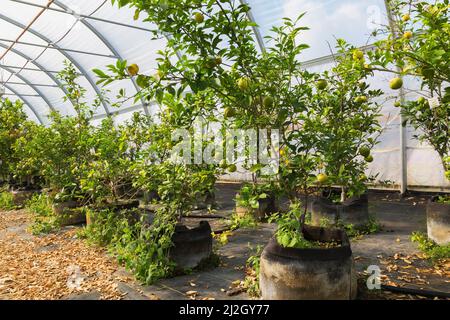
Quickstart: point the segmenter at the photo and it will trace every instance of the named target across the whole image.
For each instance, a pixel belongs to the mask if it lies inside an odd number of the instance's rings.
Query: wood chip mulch
[[[118,264],[112,258],[108,257],[103,249],[86,245],[85,241],[76,236],[77,229],[64,230],[58,233],[37,237],[25,238],[20,233],[9,231],[11,227],[19,226],[29,220],[25,211],[12,211],[10,212],[0,212],[0,299],[16,299],[20,300],[29,299],[37,300],[58,299],[63,299],[68,297],[91,292],[97,292],[101,295],[101,299],[122,299],[126,294],[122,293],[117,289],[118,283],[132,281],[129,277],[116,275],[119,268]]]

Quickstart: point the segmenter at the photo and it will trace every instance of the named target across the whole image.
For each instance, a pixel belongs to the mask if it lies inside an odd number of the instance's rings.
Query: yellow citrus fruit
[[[194,14],[194,19],[198,24],[199,22],[199,24],[204,22],[204,15],[202,13],[198,12]]]
[[[327,182],[328,178],[328,176],[326,174],[322,173],[320,174],[318,174],[317,177],[316,176],[318,182],[322,184],[323,183]]]
[[[368,100],[367,96],[359,96],[355,98],[355,103],[362,104],[362,103],[366,103]]]
[[[319,90],[324,90],[326,88],[328,84],[326,80],[322,79],[321,79],[317,81],[316,85]]]
[[[248,89],[250,85],[250,79],[246,77],[243,77],[238,80],[238,86],[240,90],[244,91]]]
[[[402,88],[403,84],[403,80],[401,78],[397,77],[398,78],[392,78],[394,79],[390,80],[390,88],[394,90],[398,90],[398,89]]]
[[[402,19],[403,22],[406,22],[410,20],[410,15],[408,14],[404,14],[401,19]]]
[[[353,53],[353,59],[356,60],[362,60],[364,57],[364,52],[363,52],[360,50],[354,50]]]
[[[233,108],[229,107],[227,107],[226,109],[225,107],[224,113],[224,117],[227,118],[234,117],[235,115],[235,110]]]
[[[403,38],[405,39],[409,39],[408,40],[412,38],[413,34],[411,31],[407,31],[403,34]]]
[[[128,73],[132,76],[134,76],[138,74],[139,72],[139,66],[136,64],[132,64],[126,69],[128,69]]]

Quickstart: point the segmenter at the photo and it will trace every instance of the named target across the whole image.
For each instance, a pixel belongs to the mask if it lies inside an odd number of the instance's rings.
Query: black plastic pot
[[[445,204],[437,202],[438,197],[434,197],[427,203],[427,225],[428,237],[435,242],[440,245],[450,244],[450,204]]]
[[[263,299],[272,300],[347,300],[356,298],[357,290],[356,276],[350,243],[345,232],[337,229],[328,229],[310,226],[305,226],[304,235],[307,240],[326,242],[336,241],[340,243],[340,247],[306,249],[282,248],[273,237],[262,253],[260,268],[260,287]]]
[[[24,206],[26,202],[32,198],[35,194],[38,194],[42,191],[38,190],[20,190],[22,189],[15,190],[13,189],[9,192],[11,192],[13,198],[13,202],[15,206],[20,207]]]
[[[357,228],[361,228],[365,226],[369,223],[369,219],[368,198],[367,194],[362,194],[364,195],[352,197],[340,204],[336,204],[326,197],[322,196],[313,199],[309,206],[309,210],[311,213],[312,225],[319,227],[324,220],[333,224],[342,223],[346,225],[351,224]]]
[[[212,253],[212,231],[210,225],[207,221],[200,221],[199,226],[195,228],[191,229],[181,224],[177,225],[172,240],[174,245],[170,250],[169,255],[170,259],[176,263],[177,269],[181,270],[192,269],[198,266],[203,261],[209,258]]]

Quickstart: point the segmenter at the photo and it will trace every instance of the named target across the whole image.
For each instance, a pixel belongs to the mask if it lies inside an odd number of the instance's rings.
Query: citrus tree
[[[78,75],[74,66],[67,62],[65,68],[58,75],[68,94],[63,98],[73,103],[76,114],[73,116],[63,116],[59,112],[55,111],[50,114],[51,124],[47,127],[43,127],[36,131],[31,141],[32,148],[28,161],[40,162],[40,173],[52,190],[58,201],[76,200],[80,200],[84,197],[81,189],[80,182],[83,175],[83,169],[90,160],[91,156],[92,128],[90,121],[94,112],[89,104],[84,99],[85,90],[77,81]],[[93,106],[94,111],[97,106],[98,108],[99,101],[96,101]]]
[[[14,150],[14,145],[18,139],[24,135],[26,123],[27,123],[27,116],[23,109],[23,103],[18,100],[14,102],[8,99],[0,99],[0,179],[5,182],[9,183],[13,183],[13,170],[19,160]]]
[[[343,40],[338,40],[338,54],[336,58],[336,65],[329,71],[324,72],[316,82],[316,89],[310,98],[310,106],[308,116],[305,120],[303,130],[313,132],[316,136],[317,142],[315,146],[316,152],[321,155],[320,174],[316,177],[320,185],[339,185],[342,189],[340,202],[344,202],[347,197],[362,195],[366,190],[366,184],[368,180],[364,173],[367,168],[367,164],[373,161],[371,150],[375,145],[382,129],[379,123],[381,106],[373,100],[382,95],[382,90],[371,90],[369,86],[365,81],[372,75],[372,71],[366,66],[363,52],[349,45]]]
[[[403,84],[402,76],[413,76],[421,81],[421,90],[419,98],[414,101],[405,101],[401,103],[397,103],[406,119],[404,124],[409,123],[418,130],[417,139],[428,142],[436,150],[440,157],[448,179],[450,175],[450,168],[447,160],[450,154],[450,49],[450,25],[449,21],[450,6],[447,0],[428,1],[408,0],[390,0],[389,4],[393,20],[391,26],[385,30],[389,32],[389,37],[377,43],[378,50],[371,53],[373,67],[382,71],[398,73],[391,81],[391,89],[400,89]],[[390,68],[391,64],[397,67],[397,69]]]

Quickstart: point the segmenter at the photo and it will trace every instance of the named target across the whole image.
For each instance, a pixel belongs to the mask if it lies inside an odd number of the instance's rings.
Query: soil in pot
[[[213,246],[212,231],[210,225],[207,221],[200,221],[199,226],[191,229],[182,224],[178,224],[175,229],[175,232],[172,238],[174,246],[170,249],[169,254],[170,259],[176,264],[178,270],[182,271],[196,268],[204,261],[211,257],[213,250]]]
[[[427,227],[428,237],[439,245],[445,245],[450,243],[450,203],[439,202],[439,197],[434,197],[427,203]]]
[[[260,265],[260,286],[263,299],[272,300],[347,300],[356,298],[357,290],[357,279],[350,244],[347,236],[344,231],[336,229],[328,229],[305,225],[304,232],[305,239],[312,242],[331,243],[329,247],[325,245],[307,249],[285,248],[279,245],[275,238],[272,238],[262,253]]]
[[[368,201],[368,196],[365,194],[349,198],[340,204],[332,201],[330,195],[332,196],[335,191],[331,191],[331,193],[324,193],[320,196],[312,200],[309,204],[309,210],[311,213],[311,224],[315,226],[320,226],[326,223],[333,225],[352,225],[357,229],[366,227],[370,221]]]

